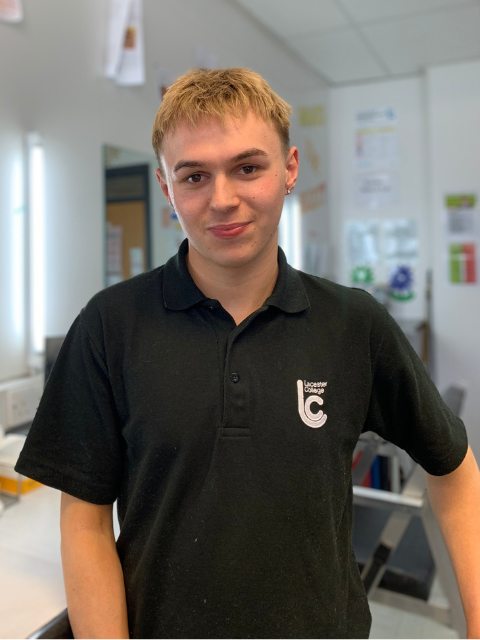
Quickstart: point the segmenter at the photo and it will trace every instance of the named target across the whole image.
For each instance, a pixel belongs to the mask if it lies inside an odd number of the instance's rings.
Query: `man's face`
[[[190,249],[197,252],[216,265],[224,267],[239,267],[254,260],[277,244],[279,222],[286,188],[294,186],[298,170],[298,151],[293,146],[285,159],[279,135],[273,126],[249,112],[244,119],[230,118],[223,123],[217,118],[207,118],[195,128],[182,121],[175,131],[164,139],[162,153],[164,180],[157,169],[157,175],[163,191],[174,207],[189,241]]]

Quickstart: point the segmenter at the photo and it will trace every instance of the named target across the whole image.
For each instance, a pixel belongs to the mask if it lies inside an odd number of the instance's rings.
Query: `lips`
[[[235,237],[243,233],[250,223],[251,222],[238,222],[229,224],[217,225],[208,229],[215,237],[222,238],[230,238]]]

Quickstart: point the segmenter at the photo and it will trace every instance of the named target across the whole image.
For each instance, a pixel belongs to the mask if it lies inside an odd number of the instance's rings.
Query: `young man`
[[[430,498],[447,543],[459,583],[471,637],[480,633],[480,474],[468,444],[464,424],[449,412],[405,337],[386,311],[370,295],[301,273],[288,266],[277,242],[283,199],[295,188],[299,153],[288,141],[289,108],[256,73],[242,69],[191,72],[178,80],[166,94],[155,121],[153,142],[159,163],[158,177],[162,190],[178,214],[188,239],[164,266],[95,294],[73,323],[47,385],[16,470],[62,491],[62,554],[69,615],[76,637],[210,638],[368,638],[372,618],[352,549],[352,456],[359,434],[370,429],[407,450],[427,471]],[[112,526],[112,503],[117,499],[121,534],[115,544]]]

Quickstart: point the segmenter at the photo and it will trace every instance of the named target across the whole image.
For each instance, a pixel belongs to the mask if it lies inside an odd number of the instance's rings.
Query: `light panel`
[[[12,295],[13,325],[15,334],[20,337],[24,335],[25,327],[25,217],[24,196],[23,169],[21,161],[17,161],[13,166],[12,179]]]
[[[45,163],[43,142],[38,134],[30,134],[28,138],[29,154],[29,215],[30,249],[30,309],[31,349],[36,354],[44,353],[45,330]]]

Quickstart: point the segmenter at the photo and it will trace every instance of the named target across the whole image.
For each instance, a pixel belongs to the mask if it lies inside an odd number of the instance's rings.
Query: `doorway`
[[[107,287],[140,274],[151,269],[150,215],[149,164],[106,169],[105,173],[106,185],[106,266],[105,270]]]

